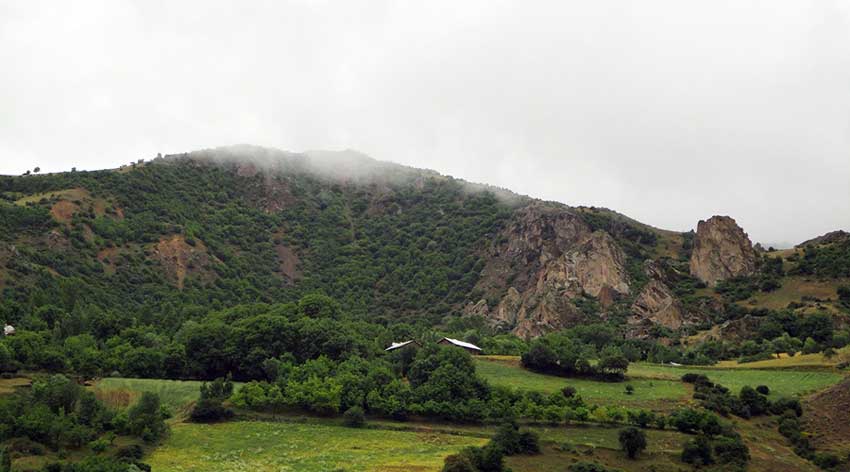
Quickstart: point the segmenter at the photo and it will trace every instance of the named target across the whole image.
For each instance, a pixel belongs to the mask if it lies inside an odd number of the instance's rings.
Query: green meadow
[[[239,421],[219,424],[198,424],[182,423],[173,425],[171,433],[165,443],[154,450],[146,459],[156,472],[184,471],[250,471],[255,472],[276,471],[323,472],[339,470],[352,471],[439,471],[445,457],[465,447],[483,445],[487,440],[483,438],[437,433],[372,429],[358,429],[312,423],[304,424],[295,423]]]
[[[516,360],[499,358],[495,359],[482,357],[476,359],[476,371],[493,385],[549,393],[560,391],[564,386],[572,386],[586,400],[592,403],[617,404],[627,404],[652,401],[686,399],[688,392],[685,385],[677,379],[667,378],[634,378],[624,382],[603,382],[587,379],[576,379],[540,374],[522,368]],[[625,385],[631,385],[635,388],[632,394],[625,394]]]

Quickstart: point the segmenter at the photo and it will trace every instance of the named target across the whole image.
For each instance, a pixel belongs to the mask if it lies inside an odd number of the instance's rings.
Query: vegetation
[[[639,453],[645,449],[647,445],[646,438],[646,434],[642,431],[633,427],[620,430],[619,437],[620,446],[630,459],[635,459]]]
[[[366,428],[355,429],[332,425],[247,421],[207,424],[183,423],[174,426],[168,440],[153,451],[146,459],[154,470],[218,470],[223,471],[287,469],[309,472],[323,472],[341,469],[353,472],[396,468],[410,470],[438,470],[445,457],[465,447],[483,445],[488,440],[473,436]]]

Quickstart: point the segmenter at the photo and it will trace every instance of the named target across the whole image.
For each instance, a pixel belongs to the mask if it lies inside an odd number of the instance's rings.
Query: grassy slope
[[[199,396],[200,381],[185,381],[150,379],[112,378],[104,378],[97,383],[94,388],[100,398],[116,406],[125,407],[143,392],[147,391],[157,393],[161,401],[165,405],[173,412],[177,412],[188,404],[196,400]],[[242,385],[237,383],[233,387],[238,390]]]
[[[759,292],[749,299],[739,302],[743,306],[754,308],[783,309],[793,302],[801,303],[804,296],[825,300],[837,300],[837,288],[848,283],[847,279],[835,279],[819,280],[814,277],[789,276],[783,279],[781,287],[773,292]],[[828,302],[820,304],[826,309],[834,308],[833,303]]]
[[[624,383],[611,383],[580,379],[571,379],[535,373],[524,369],[520,366],[517,358],[504,356],[494,357],[481,357],[475,360],[478,372],[493,384],[550,393],[569,385],[574,386],[583,397],[591,402],[624,404],[645,402],[657,400],[680,400],[689,397],[686,388],[679,379],[684,373],[692,372],[705,374],[714,381],[736,391],[744,386],[768,385],[775,395],[800,395],[820,389],[836,383],[843,378],[842,373],[827,371],[785,370],[780,373],[769,370],[737,367],[733,369],[713,367],[677,367],[643,363],[631,363],[628,373],[629,380]],[[633,395],[624,395],[625,384],[631,384],[636,388]]]
[[[631,364],[629,371],[630,376],[648,378],[649,377],[678,379],[684,374],[690,372],[705,374],[714,382],[725,386],[733,391],[737,391],[744,386],[767,385],[771,390],[771,395],[800,395],[821,389],[834,384],[842,379],[843,375],[837,372],[794,370],[784,370],[780,371],[772,370],[745,368],[726,369],[717,367],[693,367],[687,366],[677,367],[643,363]]]
[[[782,354],[779,358],[740,364],[736,360],[722,361],[717,364],[717,367],[728,368],[771,369],[818,369],[831,370],[839,363],[850,360],[850,346],[838,350],[836,355],[828,359],[821,353],[807,354],[798,354],[792,357],[786,354]]]
[[[591,380],[566,378],[535,373],[521,368],[517,358],[490,358],[482,357],[476,359],[476,370],[493,385],[550,393],[558,391],[567,385],[575,387],[581,396],[592,403],[617,404],[630,404],[662,400],[677,400],[685,398],[688,394],[685,385],[677,380],[669,379],[636,378],[624,383],[614,382],[600,382]],[[625,384],[630,384],[636,388],[632,395],[625,394]]]
[[[332,471],[338,468],[350,471],[438,471],[445,456],[471,445],[482,445],[487,439],[455,435],[370,429],[355,429],[328,425],[261,422],[234,422],[213,425],[181,424],[173,426],[172,433],[164,445],[158,448],[146,459],[155,471],[208,470],[231,471],[267,471],[294,470],[306,472]]]
[[[339,418],[282,417],[278,415],[275,421],[242,421],[217,425],[173,424],[172,435],[145,459],[159,471],[208,470],[296,470],[313,471],[343,468],[348,471],[364,470],[387,471],[439,471],[444,457],[466,446],[483,444],[494,428],[486,426],[417,422],[369,421],[369,428],[358,430],[341,427]],[[543,455],[510,457],[507,462],[516,472],[535,471],[563,471],[568,464],[579,461],[595,461],[626,470],[678,471],[683,469],[677,458],[686,436],[674,431],[647,430],[648,450],[638,461],[628,461],[618,449],[618,428],[592,425],[567,427],[538,425],[530,427],[541,435]],[[777,472],[816,469],[796,456],[775,430],[775,426],[736,420],[751,449],[753,459],[750,470],[770,470]],[[477,358],[478,367],[485,376],[498,378],[503,384],[518,388],[557,390],[570,380],[527,372],[518,367],[516,358]],[[104,379],[96,387],[106,391],[158,390],[167,404],[182,407],[196,398],[198,382],[182,382],[140,379]],[[686,369],[636,364],[632,375],[643,376],[637,385],[650,386],[643,382],[653,382],[653,387],[642,393],[637,389],[633,398],[664,398],[666,387],[682,384],[675,380]],[[785,392],[787,384],[798,381],[805,372],[744,369],[703,369],[710,375],[749,380],[756,374],[792,379],[774,385],[774,389]],[[577,388],[600,402],[623,403],[622,385],[581,381]],[[667,399],[677,404],[686,398],[679,397]],[[831,379],[815,377],[818,383]]]

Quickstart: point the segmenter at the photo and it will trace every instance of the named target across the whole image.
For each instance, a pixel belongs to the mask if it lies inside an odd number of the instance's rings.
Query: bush
[[[562,395],[566,398],[572,398],[576,396],[577,392],[576,388],[571,386],[564,386],[561,391]]]
[[[208,385],[205,381],[200,387],[200,398],[193,409],[190,414],[190,419],[195,422],[214,422],[229,419],[234,415],[233,411],[223,406],[223,401],[229,398],[233,392],[233,385],[229,378],[218,378]]]
[[[725,464],[734,464],[743,466],[750,460],[749,450],[739,437],[732,438],[728,437],[721,437],[715,441],[713,450],[717,462]]]
[[[503,424],[499,427],[491,442],[495,446],[499,448],[505,455],[526,454],[536,454],[540,452],[539,441],[538,435],[534,432],[528,431],[521,432],[517,424],[511,421]]]
[[[770,391],[769,387],[765,385],[758,385],[755,390],[759,393],[763,395],[769,395]]]
[[[459,454],[455,454],[446,457],[444,461],[444,466],[441,472],[478,472],[477,468],[472,463],[467,455]]]
[[[635,389],[634,388],[631,384],[625,386],[625,392],[627,395],[631,395],[633,394]]]
[[[130,445],[119,448],[115,455],[117,458],[126,460],[133,461],[141,459],[144,453],[142,447],[136,444]]]
[[[567,470],[569,472],[613,472],[615,469],[610,469],[600,464],[593,462],[577,462],[577,463],[570,465]]]
[[[198,401],[190,413],[190,418],[193,422],[206,423],[230,419],[235,414],[232,410],[223,406],[221,401],[213,398],[203,398]]]
[[[106,450],[109,445],[109,441],[105,439],[98,439],[89,443],[89,447],[97,454],[98,454]]]
[[[619,442],[621,447],[630,459],[635,459],[639,453],[645,449],[647,445],[645,432],[636,428],[631,427],[621,430],[619,433]]]
[[[685,383],[697,384],[698,383],[710,383],[709,379],[706,375],[702,374],[692,373],[685,373],[680,379]]]
[[[343,422],[345,426],[357,428],[361,427],[365,425],[365,414],[363,409],[359,406],[353,406],[344,412],[343,417]]]
[[[684,443],[681,458],[683,462],[695,465],[708,465],[714,463],[714,459],[710,442],[707,437],[701,435]]]

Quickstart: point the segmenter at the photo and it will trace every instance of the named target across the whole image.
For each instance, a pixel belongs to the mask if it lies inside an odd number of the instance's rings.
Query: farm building
[[[418,342],[414,340],[408,340],[410,341],[398,342],[393,342],[390,346],[385,349],[386,352],[394,351],[408,346],[413,347],[418,347],[420,346]]]
[[[456,346],[462,348],[466,350],[472,354],[478,354],[482,353],[482,349],[476,345],[466,342],[458,340],[452,338],[444,337],[437,343],[439,344]]]
[[[14,335],[16,331],[14,327],[11,325],[5,324],[3,332],[4,336],[7,336]]]

